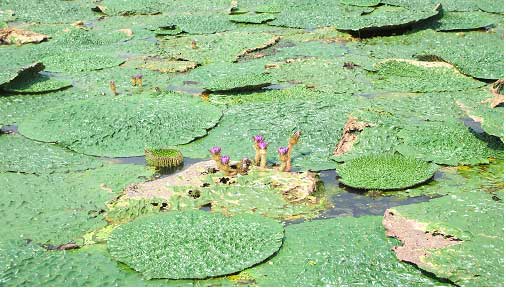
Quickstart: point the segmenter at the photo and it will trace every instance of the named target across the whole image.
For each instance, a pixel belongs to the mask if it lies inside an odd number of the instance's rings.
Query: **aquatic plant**
[[[260,141],[258,144],[259,149],[260,161],[260,168],[266,168],[267,164],[267,151],[268,143],[263,141]]]
[[[220,166],[221,156],[221,147],[217,146],[213,146],[209,151],[211,154],[212,159],[216,162],[218,168]]]
[[[299,140],[301,135],[301,131],[299,130],[297,130],[297,131],[293,133],[291,137],[290,137],[288,142],[287,161],[287,165],[286,170],[289,171],[291,170],[291,153],[293,149],[294,145],[296,145],[297,144]]]
[[[118,95],[118,94],[115,81],[113,80],[112,79],[109,83],[109,86],[110,90],[114,96]]]
[[[388,190],[408,188],[424,182],[431,178],[437,170],[439,166],[411,157],[405,157],[399,154],[380,154],[361,156],[339,165],[336,170],[342,184],[355,188],[373,190]]]
[[[279,158],[281,162],[280,168],[279,170],[283,172],[287,172],[290,171],[288,167],[287,162],[289,162],[289,148],[287,147],[279,147],[278,150]]]
[[[126,264],[137,271],[142,273],[148,279],[158,278],[181,279],[201,279],[234,273],[246,269],[264,260],[280,249],[284,232],[283,226],[276,221],[253,214],[249,215],[245,214],[232,217],[227,217],[219,213],[209,213],[201,211],[189,211],[187,212],[168,212],[140,218],[116,228],[108,240],[108,248],[113,258]]]
[[[184,161],[182,153],[178,150],[169,148],[153,149],[145,148],[145,156],[147,164],[151,166],[160,167],[176,167],[181,165]]]
[[[238,174],[247,174],[247,173],[252,162],[251,161],[249,158],[243,158],[240,164],[238,164],[237,171]]]
[[[386,211],[391,215],[415,223],[414,230],[421,229],[425,235],[439,234],[449,238],[463,240],[454,243],[454,245],[436,249],[431,249],[427,247],[421,247],[416,242],[414,249],[421,249],[424,256],[417,259],[415,265],[442,278],[448,279],[459,286],[503,286],[504,276],[504,262],[503,258],[504,248],[503,230],[504,224],[504,195],[502,191],[498,191],[498,197],[479,189],[472,191],[450,195],[432,200],[427,202],[395,207]],[[406,229],[401,222],[399,227],[395,221],[390,227],[397,231],[402,231]],[[401,236],[400,240],[406,245],[411,246],[416,239],[406,239]]]
[[[219,164],[219,170],[222,171],[225,175],[229,175],[234,174],[235,171],[232,170],[230,166],[230,156],[224,155],[226,156],[221,156]]]
[[[345,286],[349,287],[366,286],[438,286],[444,284],[426,275],[408,263],[399,262],[390,249],[395,241],[386,237],[384,228],[381,226],[382,216],[362,216],[357,218],[353,217],[340,217],[306,222],[287,226],[283,246],[270,260],[244,271],[255,279],[255,285],[262,287],[276,287],[280,286],[297,287],[334,287]],[[368,276],[358,276],[366,270]]]
[[[257,136],[253,136],[253,146],[255,150],[255,154],[254,163],[255,166],[259,166],[260,164],[260,152],[259,143],[263,141],[264,139],[262,135],[255,135]]]

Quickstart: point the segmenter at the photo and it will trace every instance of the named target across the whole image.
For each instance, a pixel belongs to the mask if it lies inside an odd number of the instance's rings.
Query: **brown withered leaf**
[[[342,136],[338,144],[336,146],[333,155],[338,156],[343,154],[349,151],[352,147],[357,138],[359,133],[366,127],[370,127],[371,125],[370,123],[357,121],[358,119],[350,115],[344,127]]]
[[[4,44],[5,45],[13,44],[20,45],[28,43],[39,43],[49,38],[49,36],[42,34],[25,30],[14,28],[5,28],[0,30],[0,45]]]

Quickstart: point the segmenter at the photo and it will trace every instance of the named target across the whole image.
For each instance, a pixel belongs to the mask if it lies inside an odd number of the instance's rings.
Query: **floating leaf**
[[[57,142],[76,151],[90,155],[111,156],[136,156],[143,155],[145,147],[159,147],[170,146],[187,143],[198,137],[206,135],[208,129],[214,126],[221,117],[221,109],[190,96],[169,93],[164,95],[152,96],[144,94],[132,96],[106,97],[72,102],[42,111],[31,118],[22,120],[19,124],[19,131],[24,135],[37,140],[48,142]]]
[[[116,260],[123,262],[141,273],[149,279],[158,278],[181,279],[198,279],[229,274],[237,272],[263,261],[274,253],[280,248],[284,232],[282,225],[273,220],[253,215],[246,215],[227,217],[215,213],[211,214],[203,211],[194,211],[190,212],[170,212],[139,218],[127,224],[123,224],[114,230],[108,241],[108,247],[111,254]],[[175,233],[175,231],[184,231],[184,233]]]
[[[437,170],[438,166],[413,158],[405,157],[398,154],[378,154],[374,155],[358,157],[338,166],[336,171],[340,178],[340,182],[348,186],[355,188],[373,190],[384,190],[403,189],[411,187],[424,182],[431,178]]]

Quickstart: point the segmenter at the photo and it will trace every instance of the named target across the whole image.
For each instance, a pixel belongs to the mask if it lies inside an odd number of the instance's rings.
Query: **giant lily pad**
[[[413,158],[405,157],[398,154],[377,154],[375,155],[358,157],[338,166],[337,173],[340,177],[340,182],[351,187],[363,189],[383,190],[402,189],[411,187],[424,182],[431,178],[438,169],[437,165],[432,164]]]
[[[3,240],[16,239],[30,239],[38,243],[49,243],[53,245],[59,245],[74,241],[78,243],[82,243],[82,236],[87,232],[106,225],[100,213],[105,209],[105,203],[113,199],[117,193],[128,184],[150,176],[154,173],[141,165],[109,165],[94,169],[81,172],[47,174],[39,176],[29,174],[7,173],[0,173],[0,177],[2,184],[2,201],[0,205],[0,213],[3,220],[3,224],[0,229]]]
[[[411,229],[413,232],[419,231],[424,234],[443,235],[447,238],[462,240],[445,247],[432,249],[421,246],[419,241],[408,237],[398,236],[405,245],[410,245],[410,255],[420,249],[423,257],[410,257],[410,261],[423,269],[435,274],[436,276],[448,279],[460,286],[503,286],[503,252],[504,247],[503,232],[504,223],[503,216],[504,205],[502,199],[494,201],[492,195],[478,190],[468,192],[435,199],[428,202],[396,207],[388,210],[385,215],[397,217],[394,221],[387,221],[385,225],[393,236],[399,235],[400,231],[398,225],[402,220],[415,221]],[[396,249],[399,257],[403,260],[403,246]],[[501,199],[504,194],[500,193]]]
[[[377,72],[371,74],[372,80],[376,89],[391,91],[416,92],[458,91],[463,90],[480,87],[486,84],[465,76],[461,74],[449,64],[438,62],[427,62],[403,60],[386,60],[375,65]]]
[[[101,162],[91,157],[77,154],[64,149],[53,144],[39,143],[28,139],[18,135],[2,135],[0,138],[0,171],[5,171],[29,173],[42,174],[57,172],[64,172],[80,170],[84,170],[101,166]]]
[[[0,270],[0,285],[5,286],[117,286],[192,286],[192,281],[145,280],[136,272],[127,270],[117,265],[115,261],[110,258],[104,245],[87,246],[73,251],[47,251],[34,243],[26,243],[22,241],[14,241],[0,244],[0,260],[3,264]]]
[[[435,162],[435,163],[455,166],[465,164],[469,164],[474,165],[489,162],[488,157],[497,157],[501,152],[502,148],[499,143],[490,143],[480,138],[469,130],[464,124],[454,121],[450,121],[446,123],[436,122],[429,122],[405,126],[397,135],[402,139],[403,144],[395,148],[404,155]]]
[[[189,34],[211,34],[235,29],[236,25],[228,19],[228,15],[224,13],[194,13],[185,13],[169,14],[164,25],[166,27],[173,27],[182,31]]]
[[[195,61],[199,63],[226,62],[233,62],[241,55],[250,51],[267,47],[275,44],[279,37],[266,33],[248,33],[235,31],[233,32],[227,32],[204,35],[198,35],[174,38],[164,41],[162,46],[171,57],[188,60]],[[197,47],[192,48],[192,40]]]
[[[15,79],[20,74],[24,72],[38,72],[44,69],[44,65],[42,63],[38,62],[39,63],[13,65],[10,67],[5,68],[0,71],[0,85],[6,84],[7,83]]]
[[[160,147],[187,143],[198,137],[206,135],[208,129],[214,126],[221,116],[221,110],[196,98],[189,96],[174,94],[169,94],[154,96],[144,94],[127,97],[102,98],[78,101],[48,109],[39,113],[31,119],[24,119],[19,124],[19,130],[22,134],[34,139],[47,142],[57,142],[74,150],[87,154],[105,156],[130,156],[143,155],[145,147]]]
[[[432,17],[438,15],[439,11],[433,5],[419,6],[412,8],[384,5],[375,8],[344,5],[327,1],[315,1],[302,3],[296,1],[293,3],[285,3],[283,10],[276,19],[268,24],[301,28],[313,28],[325,26],[334,26],[338,29],[342,30],[359,31],[375,29],[388,29],[412,24]]]
[[[92,7],[90,2],[81,0],[73,1],[42,1],[20,0],[4,0],[0,5],[0,10],[14,10],[17,20],[29,22],[48,23],[72,23],[79,20],[86,19],[92,19],[94,15],[90,8]]]
[[[13,80],[7,84],[1,86],[0,90],[17,93],[39,93],[55,91],[67,88],[72,86],[71,82],[67,80],[62,80],[51,76],[45,73],[22,73]]]
[[[97,70],[117,66],[126,61],[114,53],[94,50],[84,50],[86,51],[65,52],[48,56],[42,59],[43,63],[45,63],[47,70],[53,72],[66,72],[89,71]]]
[[[437,30],[441,31],[464,30],[468,30],[484,28],[493,26],[496,20],[487,13],[477,11],[475,12],[444,12],[442,18],[437,21],[439,22],[435,25]]]
[[[504,125],[503,121],[504,117],[504,106],[499,106],[492,108],[489,103],[493,95],[485,91],[478,90],[460,94],[456,101],[457,105],[473,120],[481,124],[481,128],[487,133],[504,139]]]
[[[211,91],[244,90],[258,89],[262,87],[267,86],[272,82],[271,77],[264,70],[264,61],[249,61],[251,62],[233,63],[215,63],[196,68],[188,73],[178,76],[171,81],[171,84],[180,87],[188,83],[195,83],[189,86],[202,88]]]
[[[493,33],[469,32],[463,35],[459,34],[440,34],[439,41],[417,54],[421,57],[434,55],[452,64],[463,73],[477,78],[488,79],[496,79],[503,78],[504,73],[502,68],[504,61],[502,56],[503,52],[503,43],[502,39]]]
[[[211,214],[201,211],[190,212],[170,212],[139,218],[127,224],[122,225],[114,230],[108,241],[108,247],[111,254],[115,259],[125,263],[141,273],[149,279],[155,278],[186,279],[204,278],[237,272],[263,261],[277,251],[281,246],[283,235],[283,227],[276,221],[253,215],[247,215],[228,217],[218,214]],[[184,233],[173,233],[176,231],[184,231]]]
[[[359,218],[346,217],[308,222],[300,224],[291,225],[286,228],[286,234],[283,246],[277,254],[269,261],[245,271],[244,275],[249,275],[260,286],[384,286],[425,286],[442,285],[442,283],[423,274],[411,265],[398,262],[390,248],[393,243],[385,235],[384,230],[381,226],[381,217],[364,216]]]
[[[362,102],[359,98],[352,98],[347,94],[331,94],[317,93],[301,87],[294,87],[289,89],[268,91],[235,96],[225,96],[229,102],[239,101],[244,103],[231,106],[226,110],[223,117],[216,127],[212,129],[206,137],[180,147],[184,155],[191,157],[200,158],[208,157],[208,148],[217,145],[222,147],[222,151],[233,158],[238,159],[254,154],[251,141],[252,135],[263,134],[270,147],[268,157],[269,161],[278,161],[278,157],[274,151],[276,147],[285,146],[290,136],[296,130],[301,130],[304,135],[292,154],[293,165],[304,169],[318,170],[331,169],[336,166],[329,158],[341,134],[341,130],[347,118],[346,114]]]

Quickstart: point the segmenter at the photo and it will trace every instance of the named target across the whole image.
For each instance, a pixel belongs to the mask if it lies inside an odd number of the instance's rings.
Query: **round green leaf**
[[[221,116],[221,109],[187,95],[169,94],[154,96],[144,94],[132,96],[104,97],[95,99],[81,100],[47,109],[19,123],[19,131],[24,135],[37,140],[48,142],[58,142],[76,151],[91,155],[106,156],[114,157],[143,155],[145,147],[162,147],[188,143],[194,139],[206,135],[208,129],[214,126]]]
[[[424,182],[432,177],[437,170],[437,165],[432,164],[413,158],[404,157],[397,154],[378,154],[376,155],[362,156],[338,166],[337,170],[341,183],[354,188],[386,190],[408,188]]]
[[[117,260],[125,263],[148,278],[191,279],[198,279],[229,274],[243,270],[261,262],[280,249],[284,232],[282,225],[273,220],[253,215],[243,215],[232,217],[226,217],[222,215],[200,211],[189,212],[169,212],[141,218],[121,226],[114,230],[108,241],[108,245],[111,255]]]

